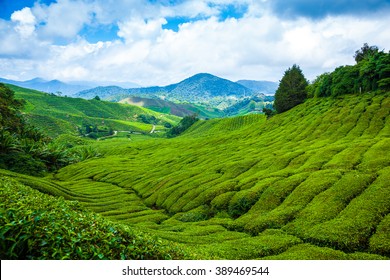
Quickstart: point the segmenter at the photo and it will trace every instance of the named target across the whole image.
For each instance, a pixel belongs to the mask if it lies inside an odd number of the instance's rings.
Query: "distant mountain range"
[[[66,83],[58,80],[54,80],[48,81],[41,78],[36,78],[31,80],[23,81],[18,81],[0,78],[0,82],[14,85],[22,87],[41,91],[49,93],[53,93],[71,96],[75,95],[78,92],[89,89],[94,88],[98,86],[109,85],[113,85],[113,84],[122,86],[131,87],[136,87],[139,85],[132,83],[121,83],[107,82],[103,83],[89,82],[80,81],[78,82]]]
[[[163,113],[175,115],[181,117],[196,114],[201,118],[206,119],[204,118],[222,117],[225,115],[224,112],[210,108],[199,106],[194,105],[189,103],[184,104],[182,103],[176,103],[156,98],[152,99],[152,98],[139,97],[135,96],[130,96],[119,101],[119,103],[124,103],[139,106]]]
[[[274,95],[278,83],[266,81],[240,80],[235,82],[206,73],[200,73],[186,79],[178,83],[165,86],[141,87],[133,83],[99,83],[99,87],[95,82],[77,82],[67,83],[57,80],[53,80],[49,81],[39,78],[26,81],[17,81],[0,78],[0,82],[59,95],[89,99],[99,96],[102,99],[117,102],[124,100],[129,103],[134,103],[129,97],[139,97],[163,100],[178,103],[189,103],[196,104],[207,107],[217,108],[223,110],[241,101],[259,97],[264,99],[264,95]],[[168,108],[168,107],[179,115],[186,114],[186,110],[194,111],[194,108],[177,108],[171,103],[162,105],[160,101],[157,107]],[[146,104],[152,104],[153,102],[147,100]]]
[[[98,96],[104,99],[118,102],[131,96],[135,96],[151,98],[157,98],[177,102],[185,102],[199,104],[207,104],[222,109],[230,106],[238,101],[256,96],[262,96],[273,93],[271,88],[277,84],[272,82],[248,81],[243,81],[252,87],[252,89],[239,83],[234,82],[206,73],[200,73],[186,79],[178,83],[162,87],[154,86],[156,87],[132,88],[126,89],[119,87],[99,87],[82,91],[76,94],[75,96],[88,99]]]
[[[278,85],[279,84],[275,82],[265,81],[243,80],[240,80],[236,82],[236,83],[240,84],[256,92],[261,93],[268,95],[274,95],[277,89]]]

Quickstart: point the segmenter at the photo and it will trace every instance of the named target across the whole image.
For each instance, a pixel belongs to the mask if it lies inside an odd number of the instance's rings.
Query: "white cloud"
[[[132,42],[142,40],[154,40],[161,35],[162,31],[163,31],[162,26],[168,22],[162,18],[150,20],[146,20],[139,18],[137,19],[118,23],[119,30],[118,32],[118,36],[126,40],[126,42]]]
[[[26,38],[30,36],[34,33],[35,29],[36,19],[34,15],[32,13],[30,8],[26,7],[21,10],[17,11],[16,11],[11,15],[11,19],[12,21],[17,23],[15,27],[15,30],[19,33],[22,38]]]
[[[307,18],[283,19],[266,11],[266,2],[247,0],[248,12],[242,19],[229,19],[222,21],[218,20],[219,4],[242,4],[244,1],[224,0],[214,1],[214,6],[208,5],[209,1],[184,1],[175,6],[159,4],[152,5],[146,0],[118,1],[88,0],[82,1],[60,0],[49,6],[37,4],[31,9],[26,8],[14,14],[12,22],[0,21],[0,76],[12,75],[27,79],[39,76],[49,79],[75,80],[88,79],[99,81],[130,81],[145,85],[162,85],[176,82],[199,72],[207,72],[234,80],[243,79],[265,79],[277,81],[281,78],[285,70],[295,63],[300,65],[307,78],[312,79],[317,75],[341,65],[354,63],[353,58],[354,51],[360,48],[365,42],[377,45],[381,48],[390,48],[390,39],[387,26],[390,26],[390,19],[386,17],[371,17],[359,18],[351,16],[333,16],[315,20]],[[108,42],[89,43],[78,34],[85,25],[116,24],[118,28],[118,38]],[[200,19],[180,25],[178,32],[163,29],[167,17],[179,15],[189,17],[206,16]],[[53,43],[57,37],[68,38],[68,43],[60,45]],[[19,43],[23,33],[24,43]]]
[[[34,14],[36,15],[40,23],[43,23],[39,30],[40,35],[47,39],[54,38],[74,38],[84,26],[86,24],[91,24],[92,16],[94,9],[94,5],[86,1],[58,0],[58,2],[50,4],[49,6],[42,4],[36,3],[33,9]]]

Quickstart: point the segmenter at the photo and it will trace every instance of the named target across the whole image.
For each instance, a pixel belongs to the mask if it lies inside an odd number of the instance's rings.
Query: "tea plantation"
[[[94,126],[100,126],[109,127],[114,130],[121,131],[128,131],[142,133],[150,133],[154,124],[140,121],[139,116],[146,116],[153,119],[157,130],[164,130],[164,123],[176,124],[181,119],[172,115],[163,114],[147,109],[141,107],[97,100],[86,100],[79,98],[73,98],[63,97],[11,85],[7,85],[10,89],[14,91],[16,98],[25,100],[24,113],[31,124],[44,131],[47,136],[56,137],[62,134],[78,134],[80,129],[87,124]]]
[[[17,237],[24,242],[22,248],[17,241],[11,257],[52,258],[184,258],[219,259],[390,259],[390,93],[367,93],[359,95],[347,95],[334,98],[312,98],[288,111],[268,119],[262,115],[251,115],[233,118],[199,121],[182,135],[171,139],[158,138],[142,141],[129,141],[123,138],[89,143],[103,155],[70,165],[44,178],[37,178],[1,170],[2,207],[0,215],[2,246],[9,246]],[[94,224],[95,219],[99,227],[98,233],[108,236],[112,228],[124,235],[118,251],[114,241],[104,241],[97,253],[89,241],[95,238],[84,223]],[[68,239],[63,243],[55,239],[39,243],[44,229],[57,230],[64,222],[67,232],[60,230],[58,236]],[[65,199],[45,198],[38,203],[33,200],[40,195],[25,186]],[[50,225],[50,217],[39,222],[35,213],[55,213],[55,223]],[[87,254],[76,253],[68,248],[76,248],[83,238],[87,241],[80,249]],[[59,244],[55,250],[62,250],[60,254],[48,250],[45,242]],[[43,252],[37,256],[31,255],[32,250]],[[137,254],[141,248],[148,248],[141,254]],[[66,200],[78,201],[77,205]],[[85,214],[83,221],[77,219]],[[128,250],[134,250],[134,256]]]

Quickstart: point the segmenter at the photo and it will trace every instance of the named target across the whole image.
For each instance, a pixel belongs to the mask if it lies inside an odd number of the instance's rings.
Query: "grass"
[[[152,129],[152,125],[143,123],[138,121],[137,117],[142,114],[155,117],[158,125],[155,130],[165,130],[164,123],[177,124],[181,118],[175,116],[164,114],[140,107],[129,105],[104,101],[90,100],[86,100],[79,98],[75,98],[61,97],[33,90],[18,87],[11,85],[6,85],[15,92],[16,98],[25,100],[26,104],[24,110],[27,119],[37,127],[41,129],[48,135],[52,137],[56,137],[62,134],[78,134],[78,129],[85,124],[97,125],[99,126],[104,125],[118,131],[129,131],[141,133],[149,133]]]
[[[80,145],[93,145],[103,156],[68,166],[45,178],[37,179],[1,171],[4,176],[10,176],[33,188],[72,200],[78,200],[83,207],[98,213],[117,224],[131,226],[181,245],[201,258],[212,259],[390,259],[389,231],[390,219],[390,93],[372,94],[349,95],[338,98],[311,99],[289,111],[266,120],[264,116],[254,115],[198,122],[179,138],[165,139],[143,136],[139,139],[110,139]],[[76,138],[69,140],[77,146]]]

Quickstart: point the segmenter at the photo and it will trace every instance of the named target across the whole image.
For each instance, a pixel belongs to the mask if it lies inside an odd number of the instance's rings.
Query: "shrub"
[[[79,203],[66,201],[61,198],[54,198],[40,193],[7,178],[1,178],[0,182],[1,194],[0,223],[1,227],[0,242],[0,259],[162,259],[185,258],[186,254],[174,245],[162,241],[155,237],[138,232],[134,229],[109,222],[97,215],[85,210]]]

